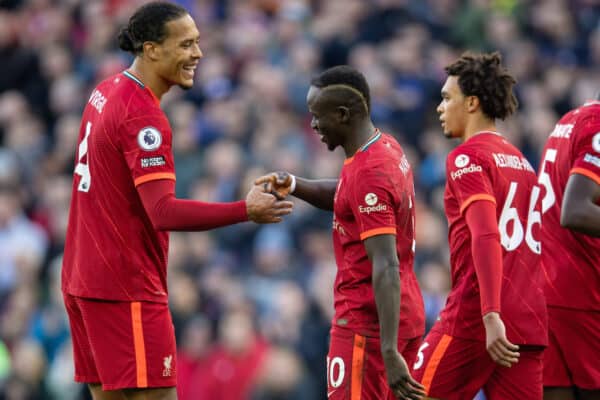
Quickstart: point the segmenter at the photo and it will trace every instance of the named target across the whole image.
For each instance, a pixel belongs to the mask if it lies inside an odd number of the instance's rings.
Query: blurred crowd
[[[443,68],[466,49],[481,51],[499,50],[518,83],[519,110],[500,127],[537,168],[540,149],[560,114],[594,96],[600,88],[600,4],[593,0],[180,0],[198,22],[204,56],[197,71],[193,90],[172,89],[162,102],[172,124],[178,196],[208,201],[231,201],[243,198],[255,178],[268,171],[284,170],[306,177],[336,177],[342,165],[343,151],[328,152],[310,128],[305,98],[311,76],[335,64],[352,64],[364,73],[371,87],[373,120],[380,129],[396,136],[409,156],[415,172],[417,199],[416,269],[425,298],[428,327],[435,320],[450,287],[446,221],[443,212],[444,165],[447,152],[455,145],[443,137],[435,110],[445,75]],[[141,1],[131,0],[0,0],[0,400],[52,399],[75,400],[90,398],[85,389],[74,382],[69,330],[60,292],[60,271],[81,111],[94,85],[101,80],[128,67],[132,58],[117,49],[116,34]],[[294,214],[278,225],[260,226],[246,223],[208,232],[171,234],[169,268],[170,301],[179,346],[178,365],[180,399],[265,400],[324,400],[326,391],[325,372],[329,325],[333,313],[332,286],[336,270],[331,241],[331,215],[296,200]]]

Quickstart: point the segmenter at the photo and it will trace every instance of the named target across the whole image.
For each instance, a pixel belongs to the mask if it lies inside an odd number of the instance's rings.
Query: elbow
[[[580,228],[584,219],[585,219],[578,211],[578,207],[563,207],[561,211],[560,222],[561,227],[568,229],[576,230]]]
[[[151,217],[151,223],[153,227],[156,231],[168,231],[171,229],[170,228],[167,222],[163,219],[155,217]]]
[[[399,286],[400,284],[399,267],[398,263],[389,262],[382,265],[376,266],[373,271],[373,281],[376,287],[383,283],[385,286]]]

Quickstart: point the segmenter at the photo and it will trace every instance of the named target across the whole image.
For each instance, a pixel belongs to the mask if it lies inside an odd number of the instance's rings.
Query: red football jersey
[[[542,240],[543,244],[542,261],[546,277],[545,294],[549,305],[585,310],[600,310],[600,239],[560,227],[560,217],[564,192],[569,176],[574,173],[583,175],[593,180],[600,185],[600,102],[592,101],[572,111],[561,118],[550,135],[545,147],[539,173],[539,183],[542,188],[542,205],[543,219]]]
[[[399,262],[399,273],[401,281],[401,297],[399,338],[406,339],[417,337],[424,333],[424,306],[419,286],[413,270],[415,237],[414,226],[414,190],[412,170],[400,146],[390,135],[379,133],[361,148],[353,157],[346,160],[341,172],[334,200],[333,241],[337,267],[337,273],[334,285],[334,299],[335,313],[333,324],[348,328],[363,336],[379,336],[379,323],[372,282],[372,265],[368,258],[363,240],[379,234],[396,234],[396,245]]]
[[[503,264],[503,276],[501,292],[501,316],[506,328],[508,340],[517,344],[545,345],[547,341],[547,313],[542,289],[543,275],[540,263],[540,188],[536,186],[536,174],[521,152],[500,135],[492,132],[481,132],[456,147],[448,156],[446,164],[447,181],[444,202],[449,225],[449,239],[452,286],[446,305],[440,316],[439,326],[449,335],[469,339],[485,340],[485,332],[482,320],[479,287],[471,251],[471,235],[465,219],[465,210],[473,201],[490,201],[496,204],[498,225],[502,248]]]
[[[79,137],[79,145],[76,153],[74,177],[69,220],[65,246],[62,274],[62,290],[74,296],[112,300],[167,302],[166,268],[169,236],[167,232],[156,231],[147,215],[136,190],[137,185],[155,179],[175,179],[174,166],[171,148],[171,128],[154,94],[131,74],[125,72],[111,77],[100,83],[92,93],[84,110]]]

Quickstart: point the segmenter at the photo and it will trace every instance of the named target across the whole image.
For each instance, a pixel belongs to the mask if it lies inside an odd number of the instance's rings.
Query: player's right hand
[[[290,194],[292,182],[292,176],[286,172],[279,171],[267,174],[260,177],[255,180],[255,185],[263,185],[266,192],[270,193],[277,197],[279,200],[283,200]]]
[[[503,366],[508,368],[517,363],[520,355],[518,346],[508,341],[504,324],[497,312],[490,312],[483,316],[483,320],[486,332],[486,348],[493,361]]]
[[[282,217],[291,213],[293,207],[293,203],[289,201],[280,201],[272,194],[265,192],[264,186],[254,186],[249,192],[246,197],[246,203],[248,219],[257,223],[276,223],[282,221]]]
[[[383,354],[384,363],[389,387],[393,391],[395,398],[403,400],[421,400],[425,395],[425,388],[410,375],[409,369],[403,357],[398,351],[393,351],[395,352]]]

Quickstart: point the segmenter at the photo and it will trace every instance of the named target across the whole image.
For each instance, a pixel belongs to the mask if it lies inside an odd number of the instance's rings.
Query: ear
[[[466,104],[467,110],[470,113],[476,112],[478,110],[480,105],[479,98],[476,96],[470,95],[472,96],[467,96],[466,100]]]
[[[160,50],[156,43],[151,41],[145,41],[143,45],[143,51],[146,56],[152,61],[156,61],[160,58],[159,55]]]
[[[344,106],[338,106],[337,108],[337,112],[341,123],[347,123],[350,119],[350,110],[348,107]]]

